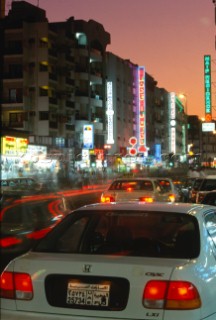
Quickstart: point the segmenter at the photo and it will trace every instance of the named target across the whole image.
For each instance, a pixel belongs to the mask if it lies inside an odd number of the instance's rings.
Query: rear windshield
[[[152,191],[154,190],[154,186],[152,181],[150,180],[127,180],[123,181],[116,181],[112,183],[109,189],[110,190],[129,190],[127,189],[134,190],[141,190]]]
[[[105,255],[121,255],[145,257],[188,258],[194,258],[199,255],[200,247],[199,231],[197,221],[195,217],[189,215],[177,213],[157,212],[137,212],[129,210],[130,211],[110,211],[104,212],[96,211],[73,213],[69,215],[36,246],[32,251],[41,252],[48,252]]]
[[[211,191],[216,189],[216,179],[204,179],[204,180],[200,189],[202,191]]]

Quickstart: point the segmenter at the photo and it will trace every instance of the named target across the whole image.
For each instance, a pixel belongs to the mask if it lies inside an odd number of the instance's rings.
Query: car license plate
[[[109,303],[110,287],[110,285],[104,284],[106,285],[100,284],[96,284],[78,283],[70,282],[68,283],[67,292],[67,297],[66,302],[71,305],[83,305],[94,306],[107,307]]]

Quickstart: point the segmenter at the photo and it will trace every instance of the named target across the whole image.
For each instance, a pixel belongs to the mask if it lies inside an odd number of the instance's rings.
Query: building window
[[[23,112],[14,112],[9,114],[9,118],[10,126],[15,127],[23,127],[23,121],[26,120],[27,120],[27,114]]]
[[[48,96],[48,88],[40,87],[40,93],[39,91],[40,96]]]
[[[42,62],[40,62],[40,66],[38,67],[40,67],[40,71],[43,72],[47,72],[48,70],[48,62],[44,61]]]
[[[9,89],[9,101],[12,102],[21,103],[23,100],[23,92],[21,88],[13,88]]]
[[[47,111],[43,111],[39,112],[39,120],[49,120],[49,112]]]

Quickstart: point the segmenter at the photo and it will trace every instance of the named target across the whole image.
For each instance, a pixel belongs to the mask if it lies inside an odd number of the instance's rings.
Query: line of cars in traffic
[[[206,202],[208,205],[209,193],[212,193],[211,198],[211,200],[214,196],[214,191],[216,191],[216,175],[209,175],[205,177],[194,178],[190,178],[186,179],[182,187],[181,186],[181,190],[183,197],[183,202],[201,203],[205,204]]]
[[[101,320],[113,319],[117,320],[150,319],[166,320],[186,318],[192,320],[216,320],[216,307],[215,303],[216,287],[216,206],[197,203],[181,203],[181,193],[170,178],[148,178],[123,178],[114,180],[101,196],[100,203],[88,205],[76,209],[62,217],[48,232],[35,242],[33,247],[21,256],[11,261],[1,274],[0,290],[1,294],[1,314],[2,320],[10,319],[15,320],[55,319],[88,320],[97,318]],[[13,212],[13,220],[18,212]],[[191,186],[188,192],[195,190]],[[205,185],[211,186],[206,181]],[[40,207],[36,211],[41,212]]]

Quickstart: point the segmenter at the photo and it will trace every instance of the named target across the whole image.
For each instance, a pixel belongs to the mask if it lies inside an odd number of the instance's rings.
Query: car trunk
[[[31,272],[31,276],[33,280],[33,299],[29,301],[16,300],[16,304],[19,311],[27,311],[47,313],[62,315],[86,316],[94,318],[99,317],[106,317],[112,319],[151,319],[148,315],[156,313],[158,320],[163,319],[163,309],[145,309],[142,303],[143,291],[147,282],[153,279],[166,280],[170,279],[174,269],[183,265],[187,260],[146,258],[115,256],[100,256],[61,254],[29,253],[15,262],[15,271],[25,270],[28,274],[28,267]],[[61,256],[64,256],[64,263],[61,262]],[[27,258],[31,255],[31,261]]]

